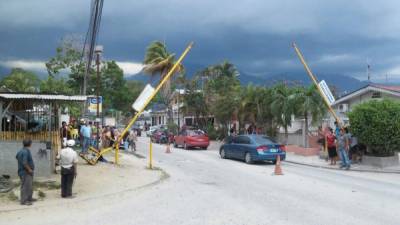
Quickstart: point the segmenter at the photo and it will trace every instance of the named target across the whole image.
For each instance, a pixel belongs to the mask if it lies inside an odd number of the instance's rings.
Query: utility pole
[[[97,79],[96,84],[97,82],[96,95],[96,101],[97,105],[96,114],[96,127],[97,132],[96,139],[97,149],[99,149],[99,140],[100,134],[99,130],[100,118],[100,58],[101,54],[103,51],[103,46],[99,45],[95,48],[96,57],[97,75]]]
[[[370,82],[370,66],[368,62],[367,67],[367,72],[368,82]]]

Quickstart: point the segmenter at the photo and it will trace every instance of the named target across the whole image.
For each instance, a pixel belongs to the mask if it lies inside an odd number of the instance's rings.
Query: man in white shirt
[[[61,160],[60,161],[61,171],[61,196],[64,198],[72,198],[72,187],[75,176],[76,178],[77,172],[77,168],[78,156],[77,154],[71,147],[75,145],[75,141],[73,140],[68,140],[66,143],[67,146],[60,151],[58,156],[56,157]]]

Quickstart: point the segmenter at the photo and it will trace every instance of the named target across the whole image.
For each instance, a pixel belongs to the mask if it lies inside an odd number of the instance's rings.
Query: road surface
[[[0,224],[38,224],[42,225],[81,224],[108,224],[167,225],[190,224],[209,225],[214,224],[239,225],[286,224],[323,225],[337,224],[384,225],[400,225],[400,182],[399,175],[387,174],[361,173],[352,171],[341,171],[321,169],[283,163],[284,176],[273,176],[274,165],[266,163],[264,164],[248,165],[238,161],[220,159],[217,150],[191,150],[173,149],[171,154],[164,153],[166,147],[154,144],[154,164],[167,172],[171,177],[155,186],[144,189],[90,200],[76,204],[65,203],[59,206],[0,214]],[[140,154],[147,155],[148,138],[141,137],[138,144]]]

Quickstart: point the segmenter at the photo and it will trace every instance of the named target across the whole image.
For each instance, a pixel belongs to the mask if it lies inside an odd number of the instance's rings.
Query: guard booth
[[[73,96],[61,95],[39,94],[26,94],[11,92],[13,93],[0,93],[0,175],[9,175],[13,178],[17,178],[17,162],[15,157],[17,152],[23,147],[22,142],[26,137],[32,140],[31,152],[35,165],[35,177],[46,177],[51,175],[55,170],[55,158],[58,151],[61,147],[61,140],[59,131],[61,126],[61,110],[67,103],[76,102],[83,103],[87,100],[86,96]]]

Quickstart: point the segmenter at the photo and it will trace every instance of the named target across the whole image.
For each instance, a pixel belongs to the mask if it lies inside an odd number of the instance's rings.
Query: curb
[[[13,209],[0,210],[0,215],[3,213],[22,211],[29,210],[35,210],[48,207],[72,204],[79,202],[91,200],[100,198],[113,196],[117,194],[120,194],[126,192],[133,192],[142,190],[159,184],[168,179],[170,176],[167,172],[162,169],[158,167],[156,167],[152,170],[158,171],[162,172],[161,173],[157,180],[154,181],[134,188],[131,188],[125,189],[111,193],[104,194],[96,196],[89,197],[73,200],[75,201],[64,202],[64,204],[56,203],[52,203],[47,205],[35,206],[28,206],[23,208]]]
[[[293,164],[300,165],[317,168],[334,170],[343,171],[345,171],[339,168],[338,168],[323,166],[316,165],[314,164],[310,164],[298,162],[287,160],[283,161],[289,163]],[[377,173],[392,174],[400,174],[400,171],[390,171],[386,170],[379,171],[381,170],[363,169],[358,169],[354,168],[356,169],[345,170],[348,171],[365,172]]]

